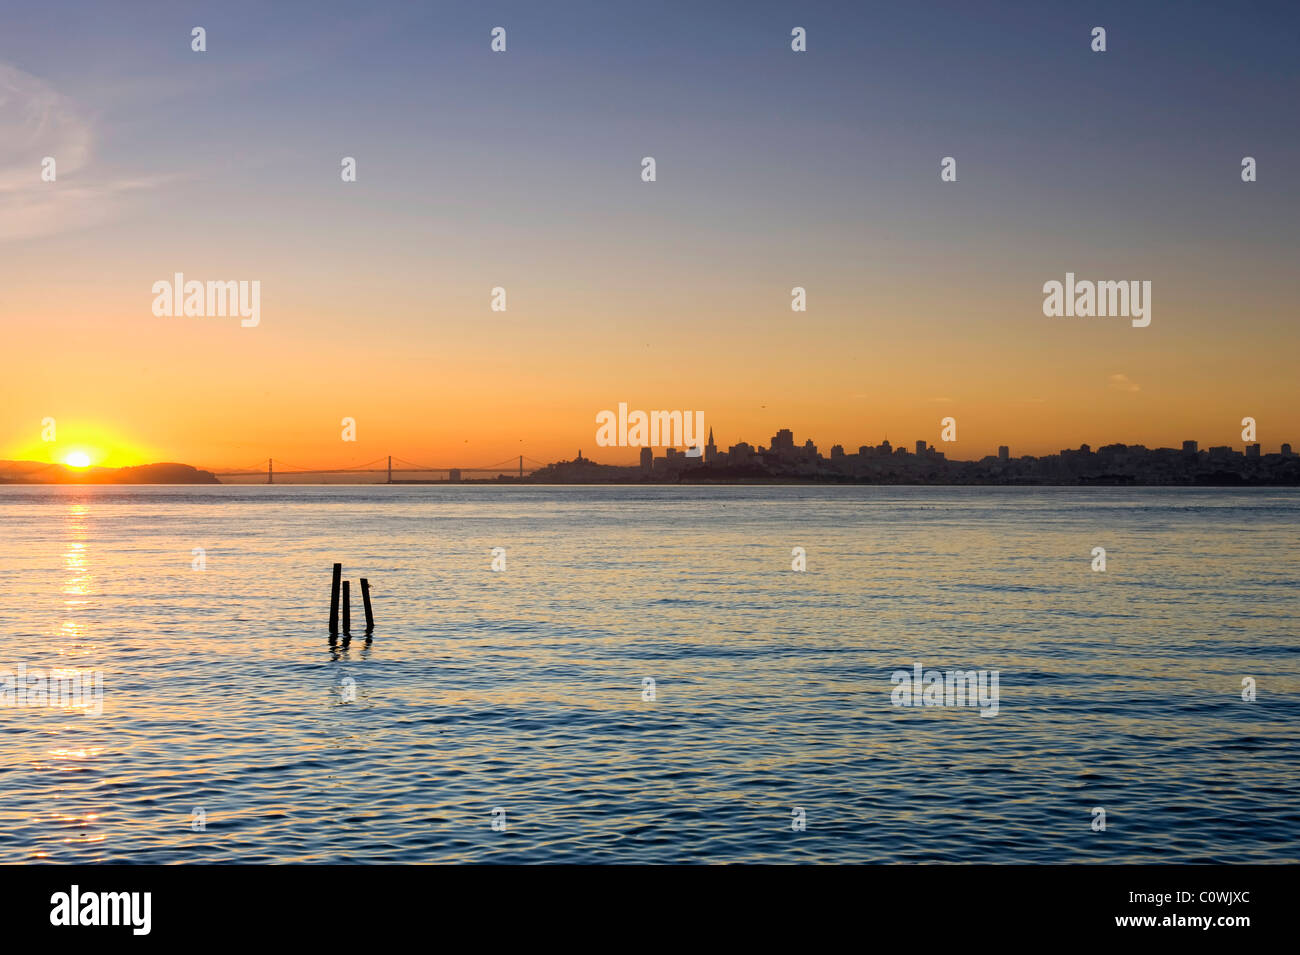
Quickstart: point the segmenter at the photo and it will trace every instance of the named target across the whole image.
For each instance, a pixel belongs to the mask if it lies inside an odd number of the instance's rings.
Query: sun
[[[86,468],[91,464],[89,454],[81,451],[77,451],[69,454],[65,459],[65,464],[74,468]]]

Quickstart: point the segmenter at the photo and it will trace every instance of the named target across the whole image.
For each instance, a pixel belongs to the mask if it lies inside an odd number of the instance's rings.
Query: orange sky
[[[956,417],[959,441],[940,447],[952,458],[980,457],[1006,442],[1017,453],[1042,453],[1088,441],[1173,445],[1185,438],[1240,446],[1240,417],[1255,416],[1265,448],[1299,439],[1288,354],[1271,346],[1270,334],[1235,329],[1226,350],[1221,336],[1204,334],[1219,318],[1154,292],[1152,326],[1135,330],[1122,321],[1044,319],[1034,294],[1016,316],[990,288],[988,302],[959,308],[939,289],[914,286],[874,302],[826,300],[814,285],[805,316],[782,311],[786,298],[776,283],[698,290],[656,290],[643,281],[631,297],[611,287],[570,289],[537,283],[512,284],[505,315],[488,311],[486,288],[446,288],[429,303],[379,300],[328,303],[319,292],[264,281],[261,325],[242,329],[235,318],[154,318],[148,284],[105,279],[48,296],[32,280],[9,286],[5,308],[23,317],[7,329],[12,353],[30,358],[9,368],[1,445],[5,457],[58,461],[75,446],[109,466],[164,459],[212,467],[238,466],[272,457],[304,466],[343,466],[390,454],[425,463],[471,467],[522,454],[542,461],[571,456],[578,448],[602,461],[632,461],[637,451],[595,448],[595,413],[625,400],[633,409],[700,409],[723,447],[740,439],[763,445],[783,425],[821,446],[938,441],[942,416]],[[357,420],[357,442],[340,440],[345,415]],[[41,422],[56,418],[58,442],[41,441]],[[402,331],[381,334],[384,319]]]

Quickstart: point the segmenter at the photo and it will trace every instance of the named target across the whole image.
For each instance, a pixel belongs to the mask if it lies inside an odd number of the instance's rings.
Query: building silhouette
[[[536,472],[529,479],[538,482],[783,482],[980,485],[987,484],[1078,485],[1300,486],[1300,460],[1287,442],[1276,453],[1265,453],[1259,442],[1238,451],[1229,446],[1214,446],[1203,452],[1195,440],[1184,440],[1179,448],[1159,448],[1111,443],[1094,450],[1088,444],[1042,456],[1011,457],[1008,445],[998,445],[998,453],[976,461],[951,460],[921,439],[915,442],[915,454],[905,447],[893,448],[887,438],[877,446],[861,445],[851,454],[840,443],[831,447],[829,457],[822,456],[811,438],[797,446],[791,429],[779,429],[766,449],[741,440],[720,452],[711,427],[703,457],[691,457],[674,447],[665,448],[663,457],[655,457],[651,448],[641,448],[639,466],[602,465],[583,457],[580,450],[575,461],[558,462]]]

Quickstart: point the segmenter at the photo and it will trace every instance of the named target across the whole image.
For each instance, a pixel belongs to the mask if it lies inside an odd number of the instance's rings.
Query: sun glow
[[[57,420],[57,435],[52,421],[47,429],[28,428],[26,440],[7,445],[0,439],[0,461],[14,461],[61,465],[81,476],[87,476],[89,467],[120,468],[166,459],[156,449],[142,445],[131,436],[115,426],[68,415]]]

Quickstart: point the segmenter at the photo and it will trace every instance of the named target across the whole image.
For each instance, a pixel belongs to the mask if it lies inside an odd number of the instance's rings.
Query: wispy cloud
[[[94,137],[92,126],[72,102],[41,79],[0,62],[0,241],[29,238],[93,225],[112,217],[121,209],[123,195],[158,184],[150,179],[96,181],[88,174]],[[55,159],[56,181],[46,182],[41,176],[45,156]]]
[[[1125,392],[1136,392],[1140,391],[1140,386],[1128,378],[1125,374],[1120,373],[1110,374],[1108,381],[1108,387],[1114,390]]]

